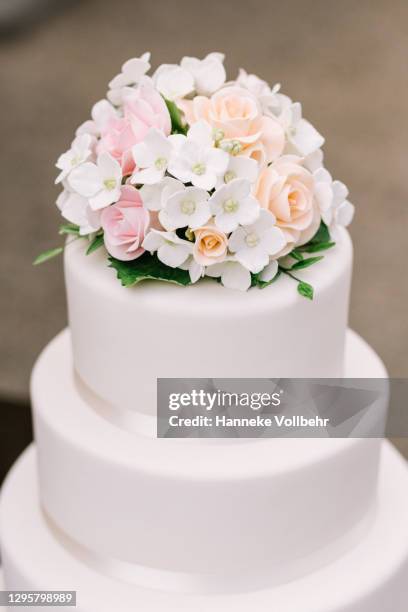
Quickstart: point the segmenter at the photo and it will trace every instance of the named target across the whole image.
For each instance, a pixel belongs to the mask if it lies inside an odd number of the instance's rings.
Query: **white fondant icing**
[[[405,463],[388,443],[384,443],[383,456],[376,516],[368,534],[360,544],[336,561],[305,577],[282,585],[245,593],[240,592],[225,594],[175,593],[164,590],[160,582],[151,590],[104,575],[71,555],[49,528],[40,509],[33,448],[26,452],[12,471],[4,487],[0,505],[0,528],[5,578],[5,588],[31,590],[44,589],[77,590],[77,612],[132,612],[136,609],[146,612],[253,612],[352,612],[406,612],[406,585],[408,573],[408,471]],[[57,612],[60,608],[49,607],[49,612]]]
[[[205,377],[342,377],[352,258],[352,247],[348,232],[340,231],[338,244],[326,253],[322,261],[297,275],[315,287],[315,298],[312,302],[298,295],[295,282],[284,275],[274,284],[264,290],[254,289],[244,293],[226,289],[212,280],[205,280],[193,286],[183,288],[168,284],[150,281],[132,288],[122,288],[113,270],[107,267],[106,254],[100,250],[86,257],[84,241],[71,242],[66,248],[65,267],[69,319],[73,343],[75,367],[82,379],[95,393],[108,402],[122,408],[154,415],[156,406],[156,377],[200,378]]]
[[[376,490],[379,441],[374,439],[273,439],[229,442],[210,445],[194,440],[153,439],[127,431],[109,422],[84,401],[76,390],[68,332],[64,332],[50,344],[39,359],[33,374],[32,391],[36,437],[38,445],[42,504],[53,521],[74,540],[95,553],[119,560],[172,571],[220,574],[261,567],[265,564],[283,574],[296,560],[328,547],[361,522],[374,503]],[[350,376],[385,377],[385,371],[381,362],[362,340],[350,332],[346,373]]]

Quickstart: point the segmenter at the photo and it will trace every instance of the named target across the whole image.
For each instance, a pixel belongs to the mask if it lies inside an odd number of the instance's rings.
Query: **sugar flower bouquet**
[[[70,149],[59,157],[56,165],[59,170],[56,182],[64,187],[56,203],[66,221],[59,232],[88,238],[87,254],[102,246],[106,249],[110,263],[125,287],[146,279],[157,279],[186,285],[198,282],[204,276],[215,278],[228,288],[246,290],[252,286],[265,287],[284,273],[297,281],[299,294],[312,299],[314,288],[296,278],[296,271],[316,263],[322,258],[321,252],[333,246],[338,225],[346,226],[352,219],[354,207],[347,200],[348,191],[343,183],[334,180],[324,167],[321,149],[324,139],[302,115],[301,105],[280,92],[279,84],[272,87],[256,76],[241,70],[236,80],[227,82],[222,53],[210,53],[203,60],[185,56],[179,64],[163,64],[149,77],[150,54],[146,53],[139,58],[130,59],[110,82],[107,97],[94,105],[90,119],[78,128]],[[41,262],[61,252],[62,247],[42,254],[35,262]]]

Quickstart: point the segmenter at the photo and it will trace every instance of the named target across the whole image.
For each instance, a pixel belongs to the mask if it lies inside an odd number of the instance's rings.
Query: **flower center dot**
[[[106,179],[103,184],[108,191],[111,191],[116,188],[116,180],[113,178],[109,178],[111,179]]]
[[[158,170],[162,170],[166,168],[167,164],[167,159],[163,158],[164,157],[159,157],[155,162],[155,168]]]
[[[196,203],[192,200],[185,200],[181,202],[181,209],[182,213],[187,215],[191,215],[195,212],[196,208]]]
[[[245,241],[248,247],[252,248],[258,245],[259,243],[259,238],[257,234],[255,233],[251,233],[246,236]]]
[[[223,208],[226,213],[233,213],[237,211],[239,207],[239,205],[237,201],[231,198],[227,200],[223,203]]]
[[[234,156],[240,154],[242,150],[242,144],[237,140],[224,140],[219,143],[220,148]]]
[[[193,173],[199,176],[203,175],[206,171],[206,168],[204,164],[202,163],[198,163],[194,165],[192,169]]]
[[[216,143],[219,143],[224,137],[224,131],[220,129],[214,129],[213,132],[213,137]]]
[[[237,176],[235,172],[230,170],[231,171],[227,171],[224,176],[224,182],[227,183],[231,181],[237,177],[235,176]]]

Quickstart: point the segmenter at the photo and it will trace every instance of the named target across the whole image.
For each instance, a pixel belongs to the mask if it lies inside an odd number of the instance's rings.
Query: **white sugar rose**
[[[195,261],[202,266],[207,266],[224,261],[227,253],[228,241],[227,235],[210,224],[199,228],[194,231],[195,239],[193,253]]]
[[[276,225],[281,228],[288,243],[281,255],[288,253],[296,246],[303,244],[312,238],[319,226],[320,222],[319,210],[314,197],[314,181],[313,176],[307,169],[303,167],[301,158],[294,156],[284,156],[261,172],[256,188],[255,194],[262,208],[266,209],[273,213],[276,218]]]

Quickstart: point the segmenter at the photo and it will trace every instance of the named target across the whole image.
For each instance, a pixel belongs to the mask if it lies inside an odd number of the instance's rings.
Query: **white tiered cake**
[[[317,290],[313,304],[295,295],[291,284],[238,294],[210,281],[184,289],[153,283],[125,291],[116,281],[114,272],[102,265],[97,252],[85,259],[78,241],[66,248],[66,275],[71,332],[64,331],[44,350],[33,372],[32,393],[36,446],[28,449],[13,469],[3,489],[0,514],[2,556],[7,590],[76,589],[79,612],[165,611],[326,612],[403,612],[406,608],[406,583],[408,575],[408,470],[393,448],[377,439],[329,439],[195,440],[155,439],[150,434],[156,376],[211,376],[210,361],[223,376],[287,375],[312,376],[385,377],[385,371],[378,357],[356,334],[346,330],[348,295],[351,271],[351,243],[346,231],[322,264],[307,273]],[[149,360],[137,361],[137,345],[144,336],[151,352]],[[184,334],[189,339],[187,352],[178,350],[177,340]],[[219,328],[229,340],[219,347]],[[200,352],[201,362],[189,359],[195,350]],[[241,360],[236,359],[237,341]]]
[[[333,179],[323,165],[322,136],[302,115],[301,106],[264,81],[242,70],[234,81],[227,80],[222,53],[211,53],[202,60],[184,56],[179,65],[164,64],[149,78],[150,53],[127,61],[109,85],[107,98],[94,104],[91,120],[79,127],[70,149],[56,161],[63,190],[56,202],[65,221],[59,232],[71,236],[65,248],[65,273],[70,327],[48,345],[35,366],[32,379],[32,400],[36,444],[24,453],[5,482],[0,499],[0,537],[5,587],[9,590],[76,590],[78,612],[403,612],[407,607],[408,555],[408,469],[390,444],[369,436],[372,426],[361,418],[354,438],[173,439],[156,437],[156,378],[386,378],[384,366],[368,345],[347,327],[353,249],[346,228],[354,213],[345,184]],[[62,247],[41,254],[37,264],[63,251]],[[383,415],[386,400],[378,400]]]

